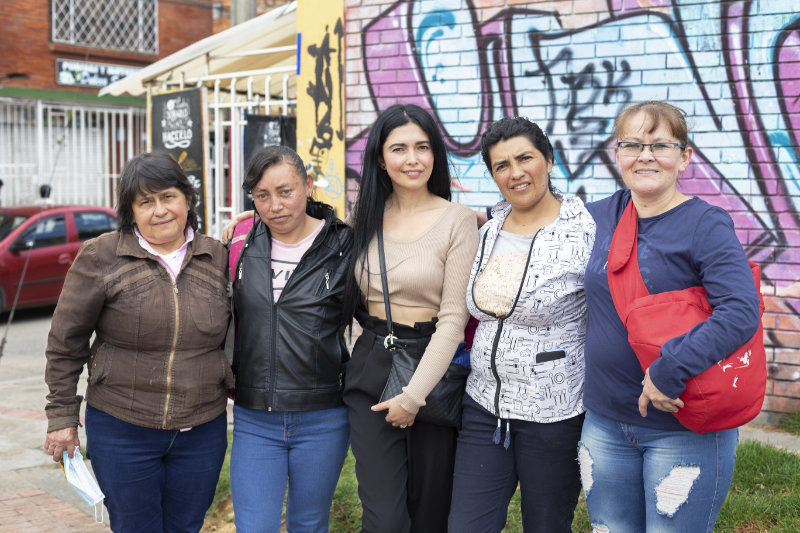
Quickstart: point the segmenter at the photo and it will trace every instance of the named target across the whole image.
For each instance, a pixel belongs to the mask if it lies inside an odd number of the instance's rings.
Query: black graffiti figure
[[[342,53],[343,25],[340,17],[337,22],[334,31],[339,39],[337,48],[331,48],[328,26],[325,27],[325,35],[320,45],[313,44],[308,47],[307,52],[315,58],[315,81],[308,84],[307,93],[312,98],[315,108],[316,135],[309,150],[315,167],[310,172],[319,178],[323,173],[320,163],[324,155],[332,146],[334,132],[338,139],[343,139],[342,111],[341,90],[339,96],[339,105],[340,109],[338,130],[334,131],[331,122],[333,103],[333,83],[330,70],[332,54],[338,51],[339,80],[341,84],[342,67],[343,63]]]

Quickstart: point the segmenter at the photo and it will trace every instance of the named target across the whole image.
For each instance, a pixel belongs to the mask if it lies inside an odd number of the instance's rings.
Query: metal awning
[[[276,98],[284,98],[284,83],[288,84],[286,97],[296,99],[297,40],[296,19],[297,2],[294,1],[199,41],[152,64],[100,90],[99,95],[142,95],[150,88],[157,92],[161,90],[204,85],[211,87],[217,80],[222,88],[230,88],[231,80],[236,79],[237,90],[245,90],[244,84],[247,79],[264,76],[269,81],[269,94]],[[265,85],[256,83],[252,90],[261,94],[265,93]]]

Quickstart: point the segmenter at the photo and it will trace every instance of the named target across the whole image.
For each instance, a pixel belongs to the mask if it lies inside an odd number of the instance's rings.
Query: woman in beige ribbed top
[[[386,421],[395,426],[412,425],[419,408],[425,404],[425,398],[444,374],[459,343],[463,340],[464,328],[469,317],[464,298],[469,273],[477,245],[476,217],[474,212],[463,205],[449,202],[438,197],[430,198],[430,206],[420,208],[412,205],[403,210],[401,194],[396,190],[387,202],[384,217],[385,258],[392,318],[394,322],[411,325],[437,318],[436,330],[411,381],[396,399],[376,405],[374,411],[388,409]],[[356,275],[370,315],[386,319],[380,273],[376,238],[371,240],[367,254],[367,264],[371,267],[367,275],[367,268],[361,269],[361,263],[356,263]]]
[[[436,383],[442,378],[463,336],[468,317],[465,301],[466,286],[478,243],[476,216],[468,207],[450,202],[450,178],[444,141],[432,116],[415,105],[394,105],[383,111],[371,129],[365,150],[359,197],[349,221],[353,229],[354,286],[345,301],[363,304],[355,314],[364,330],[355,345],[347,369],[343,399],[350,413],[352,451],[355,457],[364,532],[437,533],[447,530],[457,429],[416,420],[416,415]],[[391,368],[393,352],[384,347],[383,341],[390,329],[400,339],[411,343],[420,363],[402,393],[381,403],[380,398]],[[376,233],[382,226],[391,316],[394,326],[387,326]]]

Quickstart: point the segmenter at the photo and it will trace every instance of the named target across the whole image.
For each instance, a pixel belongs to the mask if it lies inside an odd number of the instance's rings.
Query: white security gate
[[[198,79],[182,80],[164,84],[160,87],[161,91],[189,88],[213,83],[213,89],[208,91],[206,100],[209,152],[206,191],[206,202],[210,207],[211,216],[208,233],[215,237],[219,237],[224,226],[233,214],[237,214],[243,210],[241,187],[243,179],[244,163],[243,159],[244,135],[247,114],[273,114],[294,115],[296,111],[296,99],[289,97],[290,85],[295,82],[294,67],[276,67],[256,71],[206,76]],[[270,97],[270,86],[281,83],[281,98]],[[222,80],[230,81],[230,87],[225,89],[220,88]],[[263,54],[282,49],[259,50]],[[149,88],[147,92],[159,92]],[[273,80],[273,73],[279,79]]]
[[[32,204],[38,196],[39,187],[44,184],[51,185],[53,202],[61,204],[81,204],[113,206],[115,202],[116,182],[125,161],[146,150],[146,124],[145,109],[132,107],[122,108],[4,98],[0,98],[0,178],[4,183],[0,198],[2,206]]]
[[[283,98],[279,100],[269,100],[269,89],[272,76],[260,77],[264,84],[261,95],[254,91],[254,77],[245,78],[247,89],[246,93],[236,92],[236,78],[231,79],[231,89],[225,92],[220,89],[220,78],[216,79],[213,94],[209,99],[209,130],[212,148],[211,159],[211,171],[208,176],[213,178],[213,194],[214,198],[212,220],[213,236],[218,236],[224,225],[216,222],[229,220],[232,215],[242,211],[242,186],[244,167],[244,135],[247,113],[259,113],[268,114],[275,112],[285,115],[294,114],[296,100],[287,98],[289,74],[283,74]]]

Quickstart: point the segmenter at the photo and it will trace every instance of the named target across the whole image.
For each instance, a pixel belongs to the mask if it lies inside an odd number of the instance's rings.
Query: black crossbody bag
[[[425,399],[426,404],[420,408],[415,420],[449,427],[459,427],[461,420],[461,404],[470,368],[451,362],[446,372]],[[380,399],[381,403],[402,393],[402,388],[409,383],[421,360],[406,350],[402,339],[398,339],[393,333],[393,325],[390,308],[383,242],[382,224],[377,231],[381,275],[387,324],[390,333],[384,339],[384,347],[392,352],[392,364],[387,381]]]

